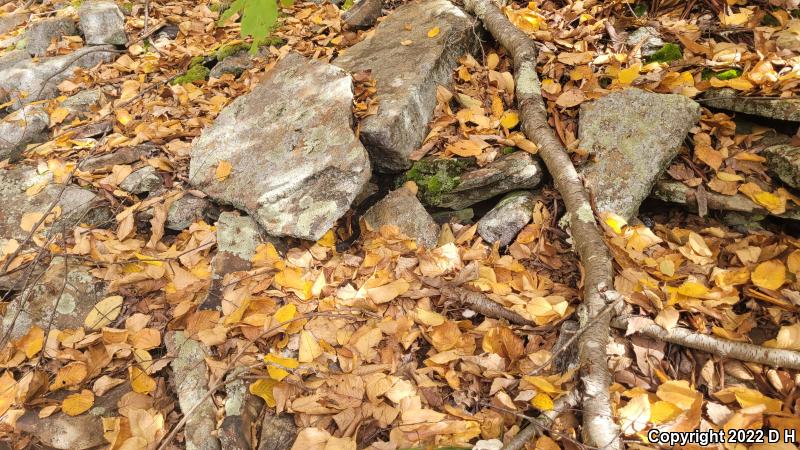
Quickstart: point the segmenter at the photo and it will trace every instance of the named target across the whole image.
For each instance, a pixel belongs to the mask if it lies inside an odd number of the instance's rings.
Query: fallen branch
[[[610,318],[599,315],[607,302],[601,291],[612,287],[612,261],[595,221],[589,197],[565,149],[548,124],[546,110],[536,69],[537,51],[533,41],[510,22],[497,6],[489,0],[465,0],[465,8],[476,15],[492,35],[513,57],[517,104],[520,111],[521,125],[526,136],[537,144],[540,155],[552,177],[568,211],[573,241],[585,271],[583,303],[585,310],[579,319],[581,327],[588,327],[578,341],[583,387],[582,402],[584,443],[593,447],[617,449],[621,447],[617,425],[614,421],[610,403],[609,388],[611,381],[606,355],[606,347],[609,340]]]
[[[561,413],[567,410],[575,408],[580,399],[577,391],[570,391],[569,393],[555,400],[553,409],[544,412],[539,416],[531,420],[528,426],[523,429],[508,442],[503,448],[505,450],[521,450],[525,448],[526,443],[542,433],[542,431],[550,429],[552,424]]]
[[[496,319],[504,319],[510,323],[518,325],[523,325],[535,326],[535,323],[526,319],[517,313],[509,310],[492,300],[484,294],[457,287],[448,287],[441,290],[441,297],[446,300],[451,299],[484,316]]]
[[[698,350],[722,357],[787,369],[800,370],[800,352],[789,350],[765,347],[748,343],[733,341],[699,333],[685,328],[677,327],[668,331],[655,323],[655,321],[648,324],[637,324],[635,332],[648,337],[693,349]],[[624,330],[628,328],[628,322],[625,318],[617,317],[612,322],[612,327]]]

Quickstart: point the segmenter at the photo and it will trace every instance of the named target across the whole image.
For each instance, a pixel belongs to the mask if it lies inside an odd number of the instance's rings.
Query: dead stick
[[[517,100],[523,132],[539,146],[539,154],[547,167],[568,211],[574,244],[585,271],[583,302],[585,313],[580,316],[580,325],[588,327],[578,341],[583,387],[582,403],[583,415],[583,440],[588,446],[613,449],[621,448],[618,425],[613,420],[609,390],[611,379],[605,350],[609,341],[610,318],[599,316],[606,303],[601,291],[612,287],[612,261],[595,220],[589,197],[566,151],[547,122],[547,114],[536,69],[537,51],[535,44],[527,35],[512,24],[495,4],[488,0],[465,0],[465,8],[476,15],[492,35],[513,57]],[[590,316],[597,318],[589,323]]]
[[[651,338],[660,340],[685,347],[705,352],[722,357],[787,369],[800,370],[800,352],[796,351],[766,347],[742,342],[733,341],[699,333],[685,328],[677,327],[668,331],[653,322],[645,325],[637,325],[635,332]],[[611,322],[614,327],[620,329],[627,329],[628,321],[624,318],[618,317]]]

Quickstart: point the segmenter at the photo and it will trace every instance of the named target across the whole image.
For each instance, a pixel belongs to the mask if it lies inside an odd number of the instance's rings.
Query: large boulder
[[[789,144],[770,146],[761,153],[766,157],[768,168],[786,184],[796,189],[800,189],[800,148]]]
[[[11,339],[17,339],[26,334],[33,324],[43,329],[50,328],[60,330],[82,326],[87,315],[104,296],[105,291],[103,282],[94,278],[90,272],[90,267],[80,265],[74,261],[70,261],[58,255],[53,259],[41,278],[23,291],[10,303],[7,311],[2,320],[2,334],[10,333]]]
[[[1,72],[14,66],[21,62],[30,60],[31,58],[30,54],[24,50],[13,50],[6,53],[0,57],[0,72]]]
[[[376,230],[385,225],[395,225],[405,235],[416,240],[421,245],[427,248],[436,248],[439,232],[439,227],[417,198],[414,192],[405,186],[391,192],[384,198],[371,207],[362,217],[369,228]]]
[[[704,95],[704,106],[774,119],[796,122],[800,122],[800,98],[783,98],[743,97],[736,91],[730,88],[723,88],[721,89],[714,89],[706,91]]]
[[[351,28],[359,30],[372,27],[381,15],[383,4],[383,0],[361,0],[345,12],[342,18],[345,24]]]
[[[419,197],[426,205],[459,210],[501,194],[517,190],[535,188],[541,182],[543,171],[539,160],[524,152],[517,152],[502,156],[484,167],[476,169],[469,160],[455,159],[434,159],[417,161],[404,176],[406,180],[413,181],[420,187]]]
[[[351,78],[339,68],[319,61],[310,61],[297,54],[289,54],[275,66],[252,92],[236,99],[221,112],[214,123],[205,129],[191,150],[190,179],[195,186],[216,200],[230,204],[245,211],[272,236],[291,236],[317,241],[348,210],[352,201],[368,182],[370,175],[369,159],[366,151],[353,132],[351,107],[353,98]],[[224,177],[216,175],[220,164],[231,165],[230,175]]]
[[[30,13],[13,13],[0,16],[0,34],[4,34],[15,29],[18,26],[22,24],[29,19]]]
[[[47,132],[49,124],[49,116],[42,105],[28,105],[8,115],[0,121],[0,160],[8,159],[12,161],[18,160],[28,144],[33,143],[47,141]]]
[[[377,113],[361,121],[360,136],[369,151],[374,167],[383,172],[398,172],[410,167],[409,156],[422,142],[427,133],[427,125],[435,107],[437,85],[448,85],[461,56],[477,49],[477,36],[473,29],[475,21],[448,0],[424,0],[407,4],[394,11],[375,29],[374,35],[346,50],[335,60],[335,64],[351,72],[369,70],[376,83],[380,107]],[[438,34],[430,32],[438,27]]]
[[[77,34],[77,28],[74,21],[71,18],[64,17],[43,20],[30,24],[25,33],[25,48],[31,56],[44,56],[52,41],[57,41],[64,36]]]
[[[106,44],[117,45],[123,45],[127,44],[127,36],[125,32],[125,22],[123,14],[119,7],[112,1],[98,0],[100,1],[88,0],[82,3],[78,11],[80,22],[80,28],[84,35],[85,42],[90,45],[102,45]]]
[[[507,195],[491,210],[480,219],[477,224],[477,231],[484,240],[491,244],[498,243],[502,246],[506,246],[512,242],[516,236],[531,220],[534,207],[536,203],[536,198],[530,191],[518,191]]]
[[[59,92],[57,87],[61,82],[74,76],[77,68],[90,68],[100,63],[112,61],[117,53],[110,51],[112,47],[84,47],[70,54],[20,62],[7,69],[0,71],[0,91],[5,91],[11,99],[15,101],[14,107],[17,108],[24,104],[56,96]]]
[[[588,186],[595,198],[598,211],[615,213],[628,219],[635,216],[641,203],[649,194],[653,186],[676,155],[688,132],[699,121],[700,109],[698,104],[685,96],[669,94],[656,94],[633,88],[612,93],[596,101],[581,105],[579,128],[580,145],[590,153],[592,161],[580,168]]]

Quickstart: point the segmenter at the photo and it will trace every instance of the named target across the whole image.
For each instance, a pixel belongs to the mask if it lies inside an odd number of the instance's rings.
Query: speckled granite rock
[[[435,248],[438,241],[439,227],[417,198],[415,194],[404,187],[391,192],[384,198],[371,207],[362,217],[370,229],[377,230],[384,225],[396,225],[403,234],[414,239],[423,246],[429,248]]]
[[[210,127],[206,128],[191,150],[190,179],[194,185],[214,199],[246,211],[272,236],[290,236],[316,241],[349,209],[351,202],[370,179],[370,165],[366,150],[353,133],[351,108],[353,96],[351,78],[339,68],[319,61],[312,61],[293,53],[281,60],[252,92],[238,98],[225,108]],[[223,180],[217,179],[214,172],[221,160],[232,164],[232,172]]]
[[[23,108],[14,112],[3,118],[0,122],[0,160],[8,159],[14,161],[19,159],[28,144],[46,141],[48,137],[49,115],[42,105],[28,105]]]
[[[535,196],[529,191],[518,191],[507,195],[491,210],[480,219],[477,224],[477,231],[484,240],[491,244],[499,242],[501,246],[506,246],[511,243],[519,232],[530,222],[535,204]]]
[[[383,172],[398,172],[411,166],[408,156],[423,142],[436,101],[435,96],[437,85],[450,85],[453,68],[457,68],[460,57],[477,49],[477,36],[473,31],[474,19],[447,0],[422,0],[408,3],[395,10],[378,25],[373,36],[347,49],[335,60],[335,64],[351,72],[369,70],[376,83],[380,107],[377,113],[361,121],[360,136],[369,151],[374,167]],[[426,36],[432,27],[439,27],[439,33],[433,38]]]
[[[786,144],[787,145],[778,145],[766,148],[762,153],[767,159],[767,167],[785,183],[793,188],[800,189],[800,147],[798,147]]]
[[[127,44],[127,37],[125,31],[125,24],[124,17],[121,10],[113,1],[95,0],[87,0],[83,2],[78,10],[80,21],[80,28],[84,35],[85,41],[88,45],[102,45],[106,44],[117,45],[123,45]]]
[[[598,212],[612,212],[629,219],[635,216],[641,203],[649,194],[654,184],[675,156],[688,132],[699,120],[700,108],[697,103],[681,95],[651,93],[639,89],[631,88],[612,93],[596,101],[581,105],[579,128],[580,145],[591,154],[593,161],[579,168],[595,198]]]
[[[158,175],[157,170],[153,167],[148,165],[137,170],[128,175],[119,185],[120,189],[124,190],[132,194],[139,194],[156,191],[163,186],[163,179]]]
[[[68,35],[77,35],[77,28],[75,22],[70,18],[63,17],[41,20],[28,25],[25,34],[25,48],[31,56],[44,56],[48,48],[53,40],[58,40],[62,37]]]
[[[361,30],[371,28],[381,15],[383,3],[382,0],[360,0],[344,13],[342,19],[346,25],[353,29]]]

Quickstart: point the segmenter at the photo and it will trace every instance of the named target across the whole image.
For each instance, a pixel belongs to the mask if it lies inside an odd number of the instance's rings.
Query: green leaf
[[[250,36],[254,39],[250,50],[252,54],[258,49],[259,45],[266,40],[276,23],[278,18],[278,6],[276,0],[235,0],[227,10],[220,17],[218,24],[222,25],[236,13],[241,13],[241,34],[243,37]],[[293,0],[280,0],[282,4]]]

